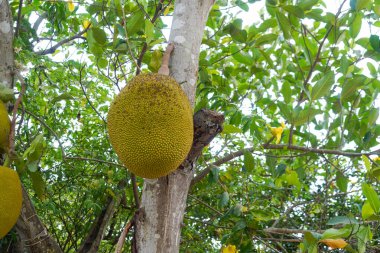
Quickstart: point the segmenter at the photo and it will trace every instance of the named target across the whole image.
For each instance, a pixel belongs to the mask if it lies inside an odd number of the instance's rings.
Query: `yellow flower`
[[[285,127],[285,125],[282,121],[281,126],[282,127],[271,127],[271,131],[272,135],[276,138],[276,144],[278,144],[280,142],[283,131]]]
[[[236,250],[236,246],[234,245],[228,245],[222,248],[222,253],[237,253],[238,251]]]
[[[73,12],[75,8],[75,7],[72,0],[68,0],[68,8],[70,12]]]
[[[372,159],[374,162],[375,160],[375,162],[380,160],[380,157],[376,157]]]

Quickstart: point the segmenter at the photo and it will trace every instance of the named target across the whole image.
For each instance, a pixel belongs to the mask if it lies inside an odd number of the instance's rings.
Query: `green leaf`
[[[360,12],[356,13],[354,13],[355,17],[353,21],[350,26],[350,34],[352,38],[356,38],[359,33],[361,29],[362,21],[363,14]]]
[[[281,7],[285,10],[291,14],[292,14],[297,17],[300,18],[304,18],[305,14],[304,15],[304,11],[301,7],[292,5],[284,5],[286,6]]]
[[[220,202],[220,206],[223,207],[227,205],[229,201],[229,196],[228,192],[223,192],[222,196],[221,194]]]
[[[311,96],[311,100],[314,101],[330,93],[331,92],[331,88],[334,83],[335,79],[334,78],[334,74],[332,71],[328,71],[330,72],[324,74],[321,79],[318,80],[316,84],[312,87]]]
[[[246,42],[247,38],[247,32],[245,30],[241,29],[234,23],[229,26],[229,32],[233,40],[243,43]]]
[[[145,23],[144,18],[145,16],[143,12],[143,11],[138,10],[140,11],[135,12],[131,17],[127,19],[127,25],[126,25],[128,36],[132,36],[143,28]]]
[[[371,170],[371,163],[367,156],[363,155],[362,154],[362,159],[364,164],[367,171],[367,172]]]
[[[236,5],[238,6],[243,10],[247,12],[249,11],[249,5],[241,0],[236,0]]]
[[[371,126],[375,124],[378,118],[379,114],[379,109],[377,108],[372,108],[369,112],[367,120],[368,121],[368,125]]]
[[[281,113],[286,120],[290,122],[293,122],[293,115],[288,106],[286,106],[288,105],[281,102],[278,102],[277,105],[279,108]]]
[[[346,227],[339,229],[332,228],[325,230],[326,231],[322,234],[322,238],[320,239],[329,239],[344,238],[348,237],[351,233],[352,232],[352,228],[349,226],[350,227]]]
[[[356,92],[360,87],[364,86],[365,82],[367,78],[364,76],[360,75],[360,76],[353,77],[353,78],[345,82],[343,85],[341,93],[341,101],[344,102],[351,100],[352,100]]]
[[[371,35],[369,39],[370,44],[373,49],[377,52],[380,52],[380,37],[377,35]]]
[[[224,124],[222,133],[226,134],[241,133],[242,133],[242,130],[239,128],[233,125],[225,124]]]
[[[23,158],[27,160],[27,164],[28,168],[31,172],[35,172],[37,170],[37,166],[40,159],[46,146],[46,144],[42,134],[38,134],[35,138],[30,145],[26,150],[23,155]]]
[[[230,52],[233,58],[239,62],[243,64],[248,66],[252,66],[254,62],[254,60],[252,56],[248,53],[241,50],[236,46],[234,45],[233,44],[230,48]]]
[[[368,225],[366,226],[361,226],[357,234],[358,242],[358,253],[365,253],[366,251],[366,245],[368,241],[372,239],[372,234],[371,229]]]
[[[286,182],[290,185],[296,186],[298,190],[299,189],[301,188],[301,183],[300,183],[298,175],[296,171],[287,171],[285,175],[285,178],[284,178]]]
[[[45,199],[46,185],[46,184],[42,176],[41,172],[37,171],[33,172],[30,172],[28,173],[31,179],[33,188],[36,194],[39,199],[43,200]]]
[[[378,75],[378,73],[375,67],[371,62],[367,62],[368,71],[369,70],[371,75],[375,77],[379,76]]]
[[[327,223],[327,225],[333,226],[337,225],[341,225],[358,224],[358,221],[354,218],[353,218],[346,216],[338,216],[331,218]]]
[[[292,90],[289,82],[284,82],[283,86],[282,84],[281,92],[283,96],[284,100],[285,103],[288,104],[291,102],[292,94]]]
[[[251,152],[247,151],[245,152],[244,153],[244,164],[245,168],[247,171],[248,172],[252,172],[256,169],[255,168],[254,158]]]
[[[149,44],[153,39],[154,41],[154,26],[150,20],[146,19],[145,22],[145,30],[146,42]]]
[[[64,93],[52,99],[51,102],[53,104],[59,101],[64,100],[72,100],[75,98],[69,93]]]
[[[371,206],[371,205],[368,200],[366,200],[363,205],[362,208],[361,213],[363,220],[367,220],[374,216],[375,214],[375,212]]]
[[[380,201],[379,197],[373,188],[369,185],[365,183],[363,183],[362,186],[363,193],[366,197],[369,203],[376,214],[379,214],[380,212]]]
[[[256,46],[260,46],[260,45],[273,43],[276,39],[277,40],[278,35],[276,34],[267,34],[263,35],[256,40],[255,43]]]
[[[208,180],[210,183],[214,183],[218,182],[219,176],[219,168],[215,167],[213,167],[210,172],[208,176]]]
[[[95,41],[101,45],[104,45],[107,41],[107,37],[105,32],[101,29],[97,27],[92,27],[91,29],[92,33],[92,37],[93,37]]]
[[[305,251],[302,252],[314,253],[317,253],[318,251],[318,238],[314,236],[314,234],[310,232],[306,232],[304,236],[303,242]]]
[[[153,51],[149,64],[149,69],[153,72],[158,72],[159,69],[161,65],[162,53],[160,50],[157,50]]]
[[[365,8],[368,8],[371,3],[374,0],[356,0],[356,3],[355,10],[361,10]]]
[[[321,113],[322,113],[322,111],[317,109],[311,108],[309,108],[293,114],[292,122],[294,125],[295,126],[299,126],[309,122],[317,115]]]
[[[318,0],[301,0],[303,1],[299,1],[298,6],[299,7],[304,10],[309,10],[318,3]]]
[[[349,179],[343,175],[339,170],[336,175],[336,179],[337,187],[338,187],[340,191],[345,192],[347,192],[348,185]]]
[[[283,33],[285,39],[289,39],[290,37],[291,24],[290,23],[288,19],[283,13],[278,10],[276,12],[276,16],[278,24]]]

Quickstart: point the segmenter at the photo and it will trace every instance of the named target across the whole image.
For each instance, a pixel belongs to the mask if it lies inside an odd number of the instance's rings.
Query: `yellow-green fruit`
[[[17,172],[11,169],[6,167],[0,166],[0,238],[4,237],[12,228],[15,224],[20,214],[22,203],[22,194],[21,183]]]
[[[9,142],[10,122],[6,108],[3,102],[0,101],[0,154],[2,150],[3,151],[7,151],[8,149]]]
[[[164,176],[175,170],[183,161],[186,157],[192,145],[193,137],[193,123],[192,108],[186,95],[176,81],[172,78],[168,76],[159,74],[141,74],[132,79],[129,83],[114,100],[110,107],[107,120],[109,136],[112,146],[120,159],[130,171],[141,177],[148,178],[156,178]]]

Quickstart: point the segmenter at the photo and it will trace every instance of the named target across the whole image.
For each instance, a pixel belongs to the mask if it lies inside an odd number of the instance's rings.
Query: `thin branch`
[[[261,238],[257,236],[255,236],[252,238],[260,241],[265,245],[273,250],[277,253],[282,253],[279,251],[267,242]]]
[[[117,243],[115,253],[121,253],[122,251],[126,236],[131,228],[133,223],[134,218],[135,216],[126,224],[126,226],[124,228],[122,233],[121,234]]]
[[[64,148],[62,142],[61,142],[59,137],[52,128],[49,127],[44,120],[43,120],[39,117],[33,113],[26,109],[25,108],[25,112],[29,115],[31,116],[38,121],[45,127],[49,130],[50,133],[54,136],[58,143],[58,144],[60,147],[62,155],[62,157],[64,160],[66,156],[65,153]]]
[[[274,234],[304,234],[308,232],[320,233],[324,233],[324,230],[311,231],[311,230],[296,229],[280,228],[267,228],[263,230],[264,232]]]
[[[266,240],[272,241],[283,242],[291,242],[298,243],[302,242],[302,239],[294,239],[278,238],[261,238],[265,241]]]
[[[223,213],[213,207],[201,200],[197,198],[190,194],[188,196],[195,200],[201,204],[207,207],[213,211],[221,216],[223,215]]]
[[[15,73],[16,77],[17,77],[21,84],[21,91],[14,105],[14,107],[12,113],[13,117],[11,123],[11,128],[9,138],[9,140],[10,154],[14,154],[15,150],[15,129],[17,114],[18,108],[22,101],[23,94],[25,93],[26,89],[26,84],[23,78],[19,73]]]
[[[294,150],[298,151],[314,153],[319,154],[329,154],[341,156],[352,157],[359,157],[363,155],[374,155],[374,154],[378,155],[380,154],[380,150],[375,150],[375,151],[360,153],[362,152],[351,152],[343,151],[328,149],[322,149],[306,147],[293,145],[281,144],[269,144],[262,147],[265,149],[270,149],[285,150],[283,151],[290,150]]]
[[[112,162],[105,161],[100,159],[93,158],[79,157],[75,157],[68,156],[64,157],[64,160],[80,160],[94,162],[107,164],[119,167],[127,168],[124,165]]]
[[[105,125],[108,123],[106,121],[102,116],[97,110],[93,104],[90,100],[82,83],[82,70],[84,69],[84,65],[79,71],[79,83],[84,94],[87,101],[91,107],[100,118],[101,118]]]
[[[84,38],[81,36],[85,33],[86,33],[90,26],[73,36],[65,39],[59,42],[55,45],[48,49],[42,50],[35,53],[38,55],[45,55],[54,53],[59,47],[71,41],[80,38]]]
[[[349,152],[336,150],[326,149],[322,149],[306,147],[293,145],[283,144],[271,144],[267,143],[261,146],[265,149],[289,151],[292,150],[298,151],[315,154],[329,154],[341,156],[352,157],[360,157],[363,155],[380,155],[380,150],[375,150],[375,151],[360,153],[362,152]],[[236,158],[242,156],[246,152],[250,152],[252,153],[255,149],[252,147],[233,152],[219,159],[213,163],[208,166],[196,176],[194,178],[191,183],[191,187],[192,186],[203,179],[210,172],[212,168],[219,166]]]
[[[15,35],[13,36],[18,37],[20,26],[21,20],[21,16],[22,10],[23,0],[20,0],[18,8],[17,24],[16,26],[15,33]]]

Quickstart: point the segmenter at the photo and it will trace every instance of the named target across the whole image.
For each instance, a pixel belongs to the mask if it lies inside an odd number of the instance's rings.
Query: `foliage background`
[[[346,252],[369,252],[379,250],[379,219],[380,211],[379,188],[380,170],[377,159],[380,127],[377,121],[379,111],[376,105],[380,82],[378,78],[380,55],[379,26],[380,0],[363,0],[339,1],[340,7],[336,14],[326,11],[326,3],[320,0],[275,0],[257,1],[225,0],[217,1],[210,13],[201,49],[195,111],[205,107],[223,113],[226,118],[224,130],[198,161],[197,175],[190,193],[182,231],[181,252],[219,252],[222,245],[234,245],[242,252],[321,252],[329,250],[321,239],[346,239]],[[105,206],[110,197],[120,197],[121,201],[101,246],[101,252],[112,252],[121,231],[136,210],[130,175],[119,162],[109,143],[105,124],[109,104],[120,89],[137,73],[158,70],[166,40],[164,34],[169,28],[164,21],[172,14],[175,1],[136,1],[124,2],[119,0],[75,1],[45,1],[35,0],[23,2],[11,1],[15,24],[15,49],[18,67],[26,79],[27,86],[18,118],[16,147],[19,158],[14,163],[34,203],[39,215],[65,252],[76,252],[92,223]],[[239,13],[252,13],[258,3],[265,7],[257,11],[260,20],[248,25],[239,17]],[[281,139],[278,144],[270,132],[273,127],[281,127]],[[0,248],[5,247],[15,239],[12,233],[0,242]],[[359,36],[362,28],[369,29],[369,36]],[[131,232],[124,250],[128,253],[132,237]],[[137,178],[137,186],[141,192],[142,180]]]

